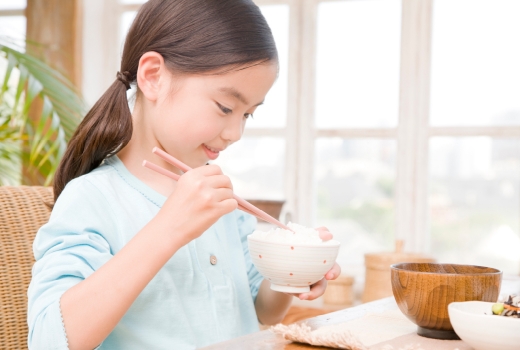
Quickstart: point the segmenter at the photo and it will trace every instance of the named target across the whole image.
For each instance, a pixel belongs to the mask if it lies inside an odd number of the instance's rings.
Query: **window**
[[[327,226],[342,244],[339,260],[343,266],[364,265],[364,252],[393,250],[395,231],[396,137],[395,128],[398,124],[399,102],[399,72],[401,17],[401,0],[377,0],[372,1],[325,1],[317,3],[315,83],[315,105],[307,107],[313,111],[314,159],[312,171],[314,194],[311,200],[313,204],[313,225]]]
[[[394,248],[395,220],[396,140],[365,138],[355,139],[332,137],[316,139],[315,146],[315,166],[314,170],[315,196],[315,225],[328,227],[342,244],[338,263],[344,266],[360,265],[364,263],[364,253],[374,251],[390,251]]]
[[[13,41],[17,44],[23,47],[25,46],[26,25],[26,18],[24,14],[24,10],[26,6],[26,0],[4,0],[0,2],[0,31],[2,39],[5,40]]]
[[[476,1],[466,0],[437,0],[434,2],[432,48],[431,101],[431,124],[435,126],[502,126],[511,125],[520,126],[520,64],[520,47],[511,43],[518,41],[520,34],[520,24],[517,19],[520,12],[520,2],[513,0],[480,0]],[[462,18],[465,25],[460,26]]]
[[[520,264],[520,258],[518,252],[520,248],[519,226],[520,222],[520,139],[495,138],[484,136],[476,137],[432,137],[430,143],[430,186],[429,197],[432,243],[432,251],[439,260],[499,267],[507,274],[517,274]]]
[[[433,8],[433,19],[430,121],[434,135],[429,142],[429,211],[432,253],[441,260],[499,267],[506,274],[518,274],[520,267],[520,226],[520,98],[520,49],[512,44],[520,38],[520,25],[517,20],[520,9],[520,2],[512,0],[435,0]],[[465,25],[460,25],[462,17]]]
[[[320,128],[358,128],[395,127],[398,121],[400,40],[401,8],[401,0],[375,0],[370,1],[344,1],[322,2],[318,4],[316,52],[316,102],[315,125]]]
[[[333,0],[256,0],[272,29],[280,54],[280,78],[247,127],[242,141],[220,156],[218,162],[232,178],[237,194],[247,198],[282,199],[286,201],[281,217],[306,225],[327,225],[343,244],[338,260],[345,271],[356,275],[358,284],[362,283],[364,252],[392,250],[395,239],[403,239],[407,251],[430,252],[440,261],[489,265],[503,269],[506,274],[518,274],[520,268],[520,210],[520,49],[514,44],[520,39],[520,3],[516,0]],[[121,40],[142,0],[110,0],[116,4],[118,41],[117,50],[121,47]],[[110,55],[114,62],[109,81],[114,80],[119,52]],[[507,248],[500,250],[506,240]]]

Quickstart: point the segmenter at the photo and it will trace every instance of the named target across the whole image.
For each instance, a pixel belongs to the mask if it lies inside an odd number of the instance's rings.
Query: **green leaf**
[[[0,185],[4,184],[15,183],[21,179],[21,168],[22,160],[29,163],[23,165],[31,172],[45,179],[45,184],[50,184],[61,159],[66,149],[67,143],[84,115],[86,111],[85,103],[71,82],[66,79],[63,75],[40,60],[24,52],[23,48],[18,47],[13,43],[8,42],[0,36],[0,54],[8,60],[5,70],[0,72],[0,77],[2,83],[0,91]],[[34,113],[34,104],[37,100],[42,109],[37,120],[29,117],[29,113]],[[22,146],[25,141],[27,146]]]
[[[4,94],[8,89],[8,83],[11,76],[12,71],[15,66],[16,62],[13,56],[11,55],[7,55],[7,65],[4,77],[4,80],[0,94]]]

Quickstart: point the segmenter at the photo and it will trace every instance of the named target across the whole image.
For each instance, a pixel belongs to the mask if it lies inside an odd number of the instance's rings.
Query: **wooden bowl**
[[[408,318],[418,326],[418,334],[425,337],[439,339],[460,339],[454,331],[449,319],[448,306],[451,302],[472,301],[481,301],[496,302],[498,297],[501,283],[502,271],[493,268],[469,265],[422,263],[399,263],[391,266],[391,281],[393,294],[400,309]]]

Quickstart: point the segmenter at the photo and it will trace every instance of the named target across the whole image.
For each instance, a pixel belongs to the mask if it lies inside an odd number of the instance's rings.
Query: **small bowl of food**
[[[294,231],[277,228],[266,231],[256,231],[248,236],[248,245],[251,258],[253,263],[261,275],[271,282],[271,289],[279,292],[296,293],[304,293],[309,291],[311,285],[321,280],[334,264],[338,254],[340,243],[334,240],[322,241],[317,230],[292,223],[287,226]]]
[[[450,320],[457,335],[465,342],[471,346],[476,350],[515,350],[520,349],[520,297],[515,297],[511,296],[506,302],[502,303],[484,302],[480,301],[454,302],[448,306]]]
[[[404,315],[418,326],[417,334],[425,337],[439,339],[454,340],[459,338],[453,329],[448,312],[448,305],[453,302],[472,301],[480,301],[495,302],[498,298],[501,282],[502,272],[494,268],[470,265],[421,263],[400,263],[391,266],[391,281],[393,293],[397,303]]]

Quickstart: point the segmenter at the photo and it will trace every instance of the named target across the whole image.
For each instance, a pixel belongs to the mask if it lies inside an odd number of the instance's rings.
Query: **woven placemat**
[[[391,310],[378,313],[370,313],[358,319],[334,325],[324,326],[317,329],[312,329],[305,323],[286,326],[282,325],[277,325],[271,328],[274,333],[281,334],[287,339],[297,342],[320,346],[353,350],[472,350],[470,346],[461,341],[454,341],[438,340],[421,337],[416,334],[416,325],[411,322],[398,310]]]

